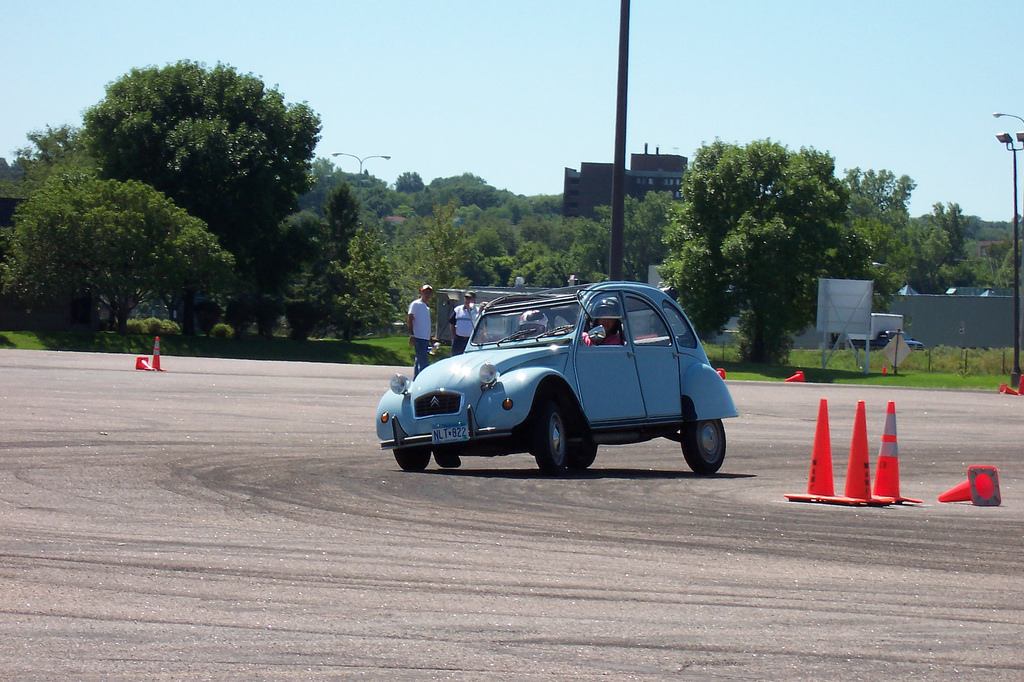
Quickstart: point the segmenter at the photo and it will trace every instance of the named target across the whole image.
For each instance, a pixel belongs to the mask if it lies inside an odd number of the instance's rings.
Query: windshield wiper
[[[498,344],[509,341],[520,340],[527,338],[536,333],[536,329],[521,329],[523,330],[518,330],[496,342]]]
[[[567,333],[571,331],[575,328],[576,324],[567,324],[552,329],[545,332],[539,335],[538,338],[552,336],[556,336],[561,335]]]

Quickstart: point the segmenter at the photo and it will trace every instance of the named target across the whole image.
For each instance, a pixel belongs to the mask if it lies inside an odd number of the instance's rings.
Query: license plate
[[[469,439],[468,430],[467,426],[463,425],[452,425],[448,426],[439,426],[432,429],[432,442],[435,444],[465,441]]]

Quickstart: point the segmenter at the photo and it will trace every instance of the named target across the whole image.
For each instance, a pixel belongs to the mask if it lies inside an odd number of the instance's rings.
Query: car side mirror
[[[605,340],[607,333],[605,327],[602,325],[598,325],[591,329],[587,332],[590,340],[595,342]]]

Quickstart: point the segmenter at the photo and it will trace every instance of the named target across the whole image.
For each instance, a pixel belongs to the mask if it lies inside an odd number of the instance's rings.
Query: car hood
[[[479,384],[479,368],[486,362],[493,364],[500,374],[505,374],[521,366],[542,366],[562,370],[569,352],[569,347],[565,345],[552,344],[521,347],[474,350],[433,363],[421,372],[414,381],[413,393],[418,394],[438,388],[454,388],[466,384]]]

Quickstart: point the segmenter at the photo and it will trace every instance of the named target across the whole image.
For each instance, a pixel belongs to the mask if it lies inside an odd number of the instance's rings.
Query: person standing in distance
[[[411,302],[408,309],[407,323],[410,335],[409,345],[413,347],[415,352],[414,379],[429,363],[429,356],[431,321],[429,302],[433,292],[431,285],[423,284],[420,290],[420,297]]]
[[[452,356],[462,354],[465,350],[479,312],[475,305],[477,295],[472,290],[465,293],[464,303],[454,308],[453,312],[449,319],[452,332]]]

